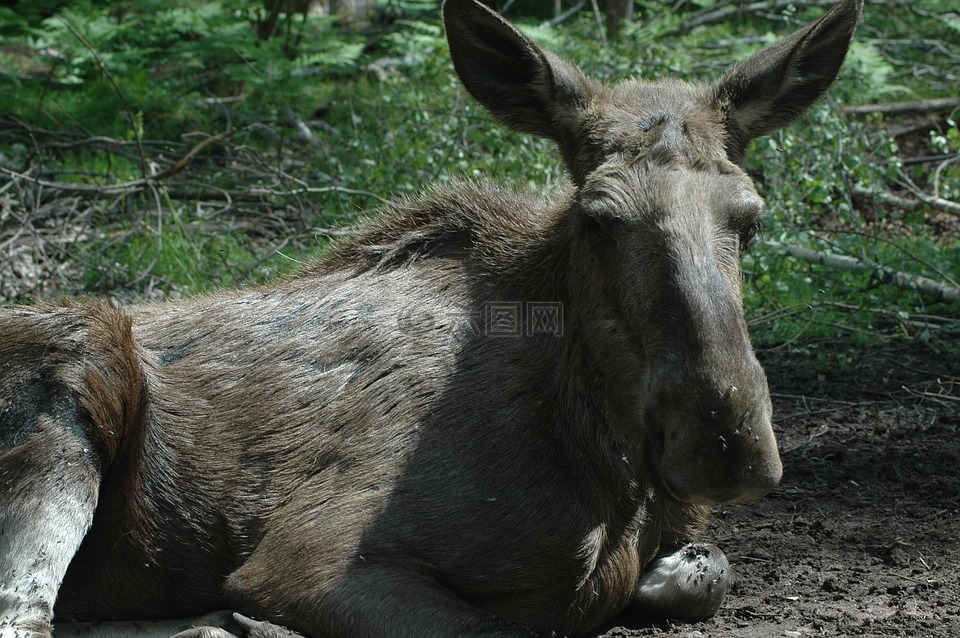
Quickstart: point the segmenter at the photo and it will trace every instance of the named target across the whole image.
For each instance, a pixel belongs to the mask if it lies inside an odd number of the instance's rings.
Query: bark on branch
[[[914,211],[920,207],[921,203],[913,199],[893,194],[886,191],[875,190],[859,185],[855,185],[852,190],[852,194],[856,197],[869,199],[895,207],[908,212]]]
[[[939,98],[924,100],[858,105],[844,107],[842,111],[847,114],[858,115],[868,115],[874,113],[879,113],[890,116],[911,115],[947,111],[960,106],[960,98]]]
[[[228,138],[233,132],[226,132],[207,137],[197,144],[187,153],[170,166],[159,173],[142,178],[122,183],[107,185],[94,185],[43,180],[0,166],[0,172],[8,175],[12,178],[26,181],[43,187],[55,189],[64,193],[73,194],[87,194],[105,196],[113,196],[133,192],[154,184],[178,174],[188,167],[205,148],[215,142],[219,142]]]
[[[899,271],[893,268],[848,256],[832,254],[801,247],[772,242],[766,242],[771,248],[807,262],[843,271],[858,271],[871,273],[883,282],[907,290],[917,290],[939,301],[954,303],[960,300],[960,288],[937,282],[924,277]]]
[[[859,197],[870,198],[880,202],[889,204],[907,211],[915,211],[922,203],[934,208],[955,215],[960,215],[960,203],[924,193],[918,189],[910,189],[916,200],[881,191],[875,191],[858,185],[853,188],[853,194]]]
[[[720,23],[737,14],[781,10],[796,4],[796,0],[768,0],[742,5],[738,4],[729,4],[716,8],[712,8],[698,13],[676,30],[675,34],[684,34],[700,26]],[[835,0],[806,0],[803,6],[832,6],[836,4]]]

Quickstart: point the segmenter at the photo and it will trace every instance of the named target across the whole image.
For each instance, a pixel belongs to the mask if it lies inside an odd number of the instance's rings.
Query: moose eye
[[[616,210],[614,204],[604,197],[592,197],[581,202],[581,210],[579,215],[582,226],[585,230],[615,235],[623,220]]]
[[[741,254],[745,253],[749,248],[751,241],[758,233],[762,232],[763,226],[762,221],[758,220],[748,226],[741,232],[739,249]]]

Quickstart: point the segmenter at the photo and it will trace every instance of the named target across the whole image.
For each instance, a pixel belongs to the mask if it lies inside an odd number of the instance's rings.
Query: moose
[[[235,630],[259,637],[286,631],[313,637],[462,636],[584,636],[628,609],[656,618],[699,620],[717,612],[731,579],[721,550],[700,539],[710,505],[759,498],[776,487],[782,475],[766,378],[749,342],[741,295],[740,258],[760,226],[764,204],[740,163],[751,140],[788,124],[823,94],[839,72],[861,13],[863,0],[842,0],[815,22],[733,65],[714,84],[628,79],[614,85],[588,79],[576,66],[543,49],[477,0],[446,0],[442,11],[453,64],[466,90],[503,125],[557,142],[570,183],[545,197],[483,181],[462,181],[392,205],[296,274],[259,287],[216,292],[180,301],[122,307],[91,299],[5,309],[0,315],[0,637],[47,638],[60,623],[189,617],[219,610],[237,611]],[[179,636],[232,636],[227,628],[196,626]]]

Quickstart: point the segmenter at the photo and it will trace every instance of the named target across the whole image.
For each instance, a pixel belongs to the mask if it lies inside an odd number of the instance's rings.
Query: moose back
[[[593,81],[474,0],[446,0],[444,18],[454,66],[466,89],[506,127],[555,140],[570,173],[570,185],[542,199],[490,184],[462,183],[398,204],[295,276],[261,287],[121,309],[94,300],[15,308],[0,312],[0,637],[49,638],[53,621],[178,618],[225,608],[311,636],[582,636],[630,606],[644,614],[692,620],[715,613],[730,581],[726,561],[718,548],[696,542],[709,505],[760,497],[778,485],[781,474],[766,380],[750,346],[742,311],[739,260],[760,224],[763,203],[739,163],[750,140],[787,124],[825,92],[843,63],[863,0],[843,0],[821,19],[733,66],[713,85],[631,79],[612,86]],[[246,624],[252,634],[270,625]]]

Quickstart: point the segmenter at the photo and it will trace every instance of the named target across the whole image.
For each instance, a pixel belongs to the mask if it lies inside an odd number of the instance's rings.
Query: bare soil
[[[960,358],[921,344],[865,348],[840,345],[797,352],[772,351],[760,353],[770,381],[785,472],[780,488],[765,500],[716,508],[707,539],[725,549],[737,578],[721,611],[711,620],[695,624],[652,624],[624,617],[602,637],[662,636],[759,638],[825,636],[900,636],[944,638],[960,635]]]

